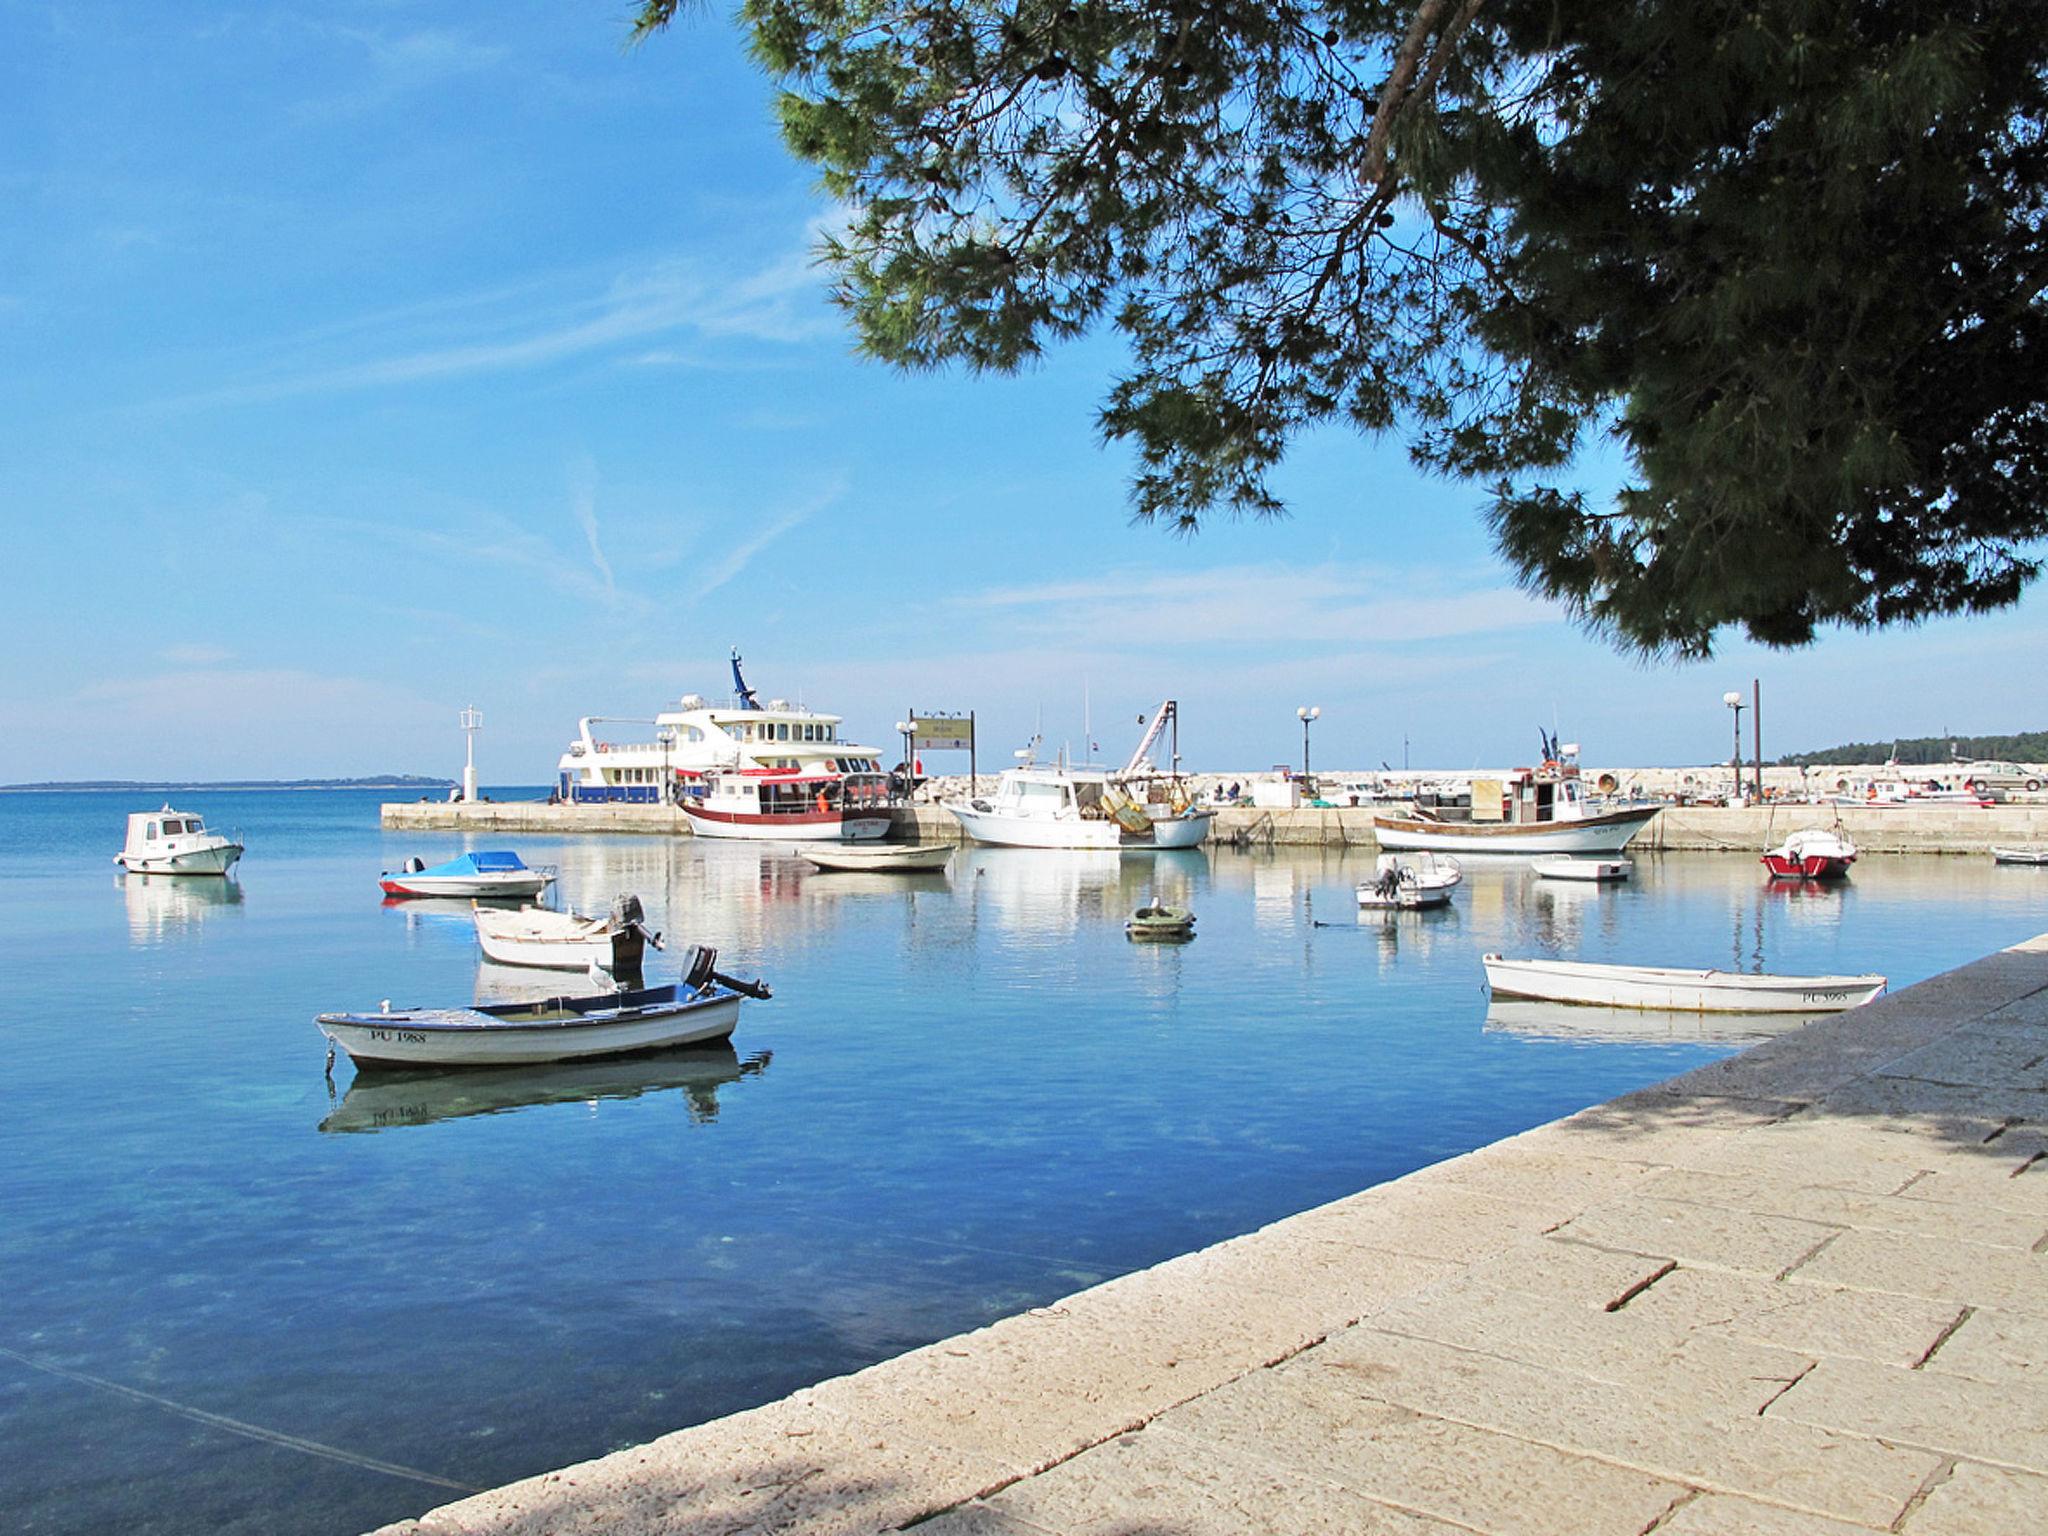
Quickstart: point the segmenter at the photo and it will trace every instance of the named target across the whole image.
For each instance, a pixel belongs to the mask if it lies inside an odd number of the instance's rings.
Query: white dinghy
[[[647,947],[662,948],[661,937],[647,929],[639,897],[628,894],[614,900],[609,916],[599,917],[535,907],[502,910],[471,903],[479,945],[489,959],[507,965],[587,972],[593,966],[619,976],[639,974]]]
[[[1792,976],[1528,959],[1509,959],[1496,953],[1482,956],[1488,984],[1494,997],[1614,1007],[1729,1013],[1816,1013],[1840,1011],[1867,1003],[1885,991],[1886,977],[1877,974]]]
[[[1994,846],[1991,851],[1995,863],[2013,865],[2041,866],[2048,865],[2048,847],[2033,845],[2029,846],[2005,847]]]
[[[841,872],[914,873],[943,871],[948,866],[955,846],[947,843],[893,844],[876,843],[839,845],[809,845],[796,848],[801,857],[820,870]]]
[[[699,946],[687,976],[678,984],[530,1001],[435,1009],[392,1009],[387,1002],[375,1013],[322,1013],[314,1020],[333,1046],[362,1068],[499,1066],[590,1059],[728,1040],[736,1028],[742,997],[768,998],[765,984],[740,981],[715,971],[715,951]]]
[[[1541,878],[1601,883],[1626,881],[1632,872],[1632,862],[1624,858],[1581,857],[1561,854],[1537,856],[1530,861],[1532,870]]]

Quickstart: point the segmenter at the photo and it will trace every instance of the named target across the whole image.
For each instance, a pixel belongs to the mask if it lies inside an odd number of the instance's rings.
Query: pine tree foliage
[[[1190,531],[1211,515],[1278,513],[1270,475],[1303,430],[1329,422],[1404,434],[1419,463],[1487,485],[1498,545],[1522,578],[1628,648],[1700,656],[1731,625],[1775,646],[1804,645],[1825,625],[1879,626],[2014,603],[2048,530],[2048,231],[2048,20],[2031,0],[809,0],[742,0],[757,56],[779,81],[782,131],[851,215],[825,253],[862,348],[900,366],[1012,370],[1100,323],[1127,335],[1132,363],[1103,406],[1102,432],[1136,447],[1135,512]],[[1612,441],[1630,471],[1620,495],[1596,503],[1572,477],[1584,451]],[[644,0],[641,35],[667,25],[681,0]]]

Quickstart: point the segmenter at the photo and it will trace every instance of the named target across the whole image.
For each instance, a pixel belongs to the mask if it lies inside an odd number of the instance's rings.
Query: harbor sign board
[[[974,715],[956,716],[920,715],[913,713],[910,720],[914,748],[925,750],[974,750]]]

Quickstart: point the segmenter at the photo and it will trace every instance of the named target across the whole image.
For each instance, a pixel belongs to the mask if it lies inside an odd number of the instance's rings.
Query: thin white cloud
[[[444,28],[427,28],[396,34],[357,28],[314,24],[317,34],[342,43],[360,54],[363,75],[351,88],[300,102],[297,111],[302,120],[349,116],[382,108],[399,98],[447,84],[450,80],[495,70],[512,56],[507,47]]]
[[[756,555],[780,537],[832,505],[843,493],[843,488],[835,485],[806,504],[783,514],[769,522],[750,538],[727,549],[720,559],[696,570],[694,583],[696,595],[701,597],[727,584],[740,574]]]
[[[585,537],[593,564],[613,603],[617,601],[617,587],[612,567],[601,546],[596,517],[596,467],[594,461],[584,458],[572,468],[571,505],[572,514]]]

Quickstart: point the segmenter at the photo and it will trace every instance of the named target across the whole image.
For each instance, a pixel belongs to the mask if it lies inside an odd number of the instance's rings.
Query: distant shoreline
[[[442,791],[455,787],[454,780],[411,776],[388,776],[375,778],[248,781],[69,781],[0,785],[0,794],[45,793],[129,793],[270,792],[371,790]]]

